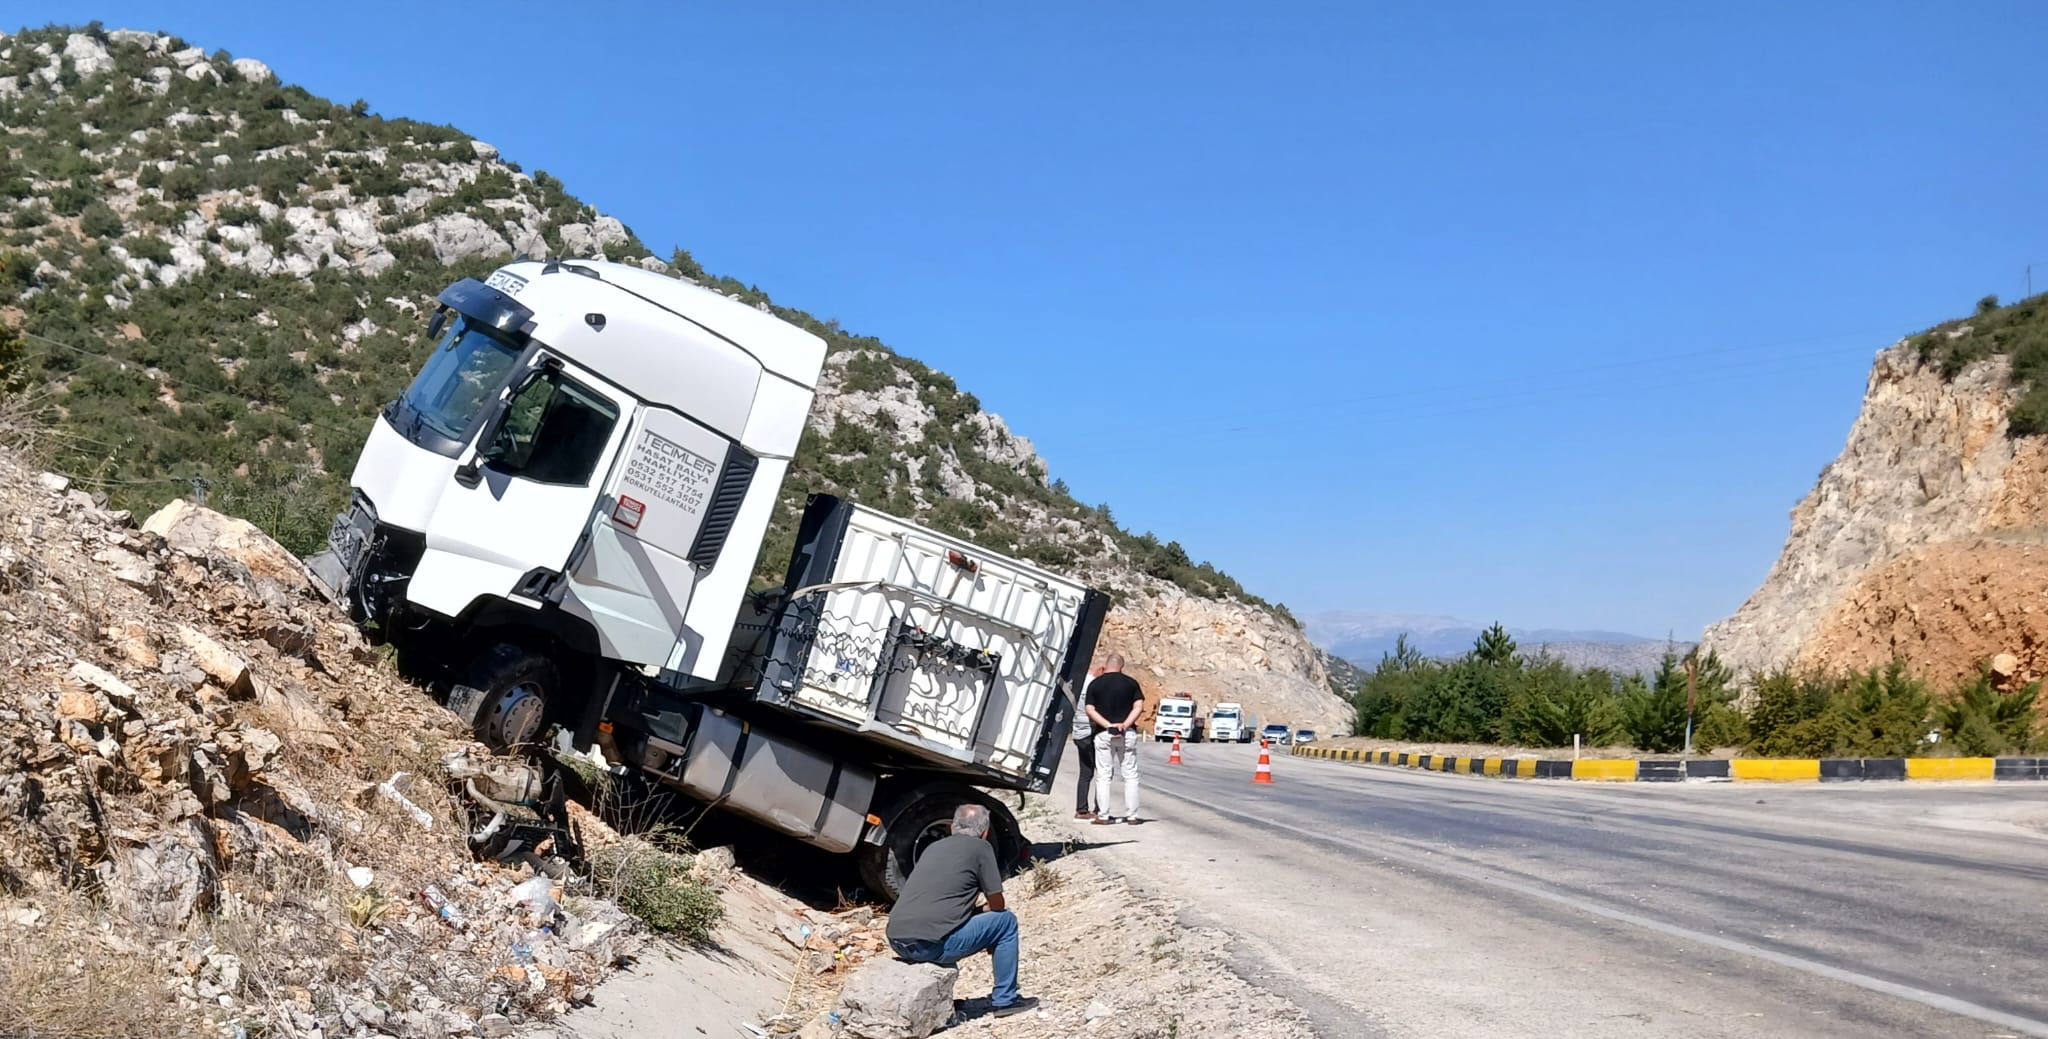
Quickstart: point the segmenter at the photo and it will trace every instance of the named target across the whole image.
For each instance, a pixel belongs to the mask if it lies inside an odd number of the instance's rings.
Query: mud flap
[[[313,586],[329,603],[341,601],[349,579],[349,574],[340,557],[331,549],[324,549],[302,560],[311,577]]]

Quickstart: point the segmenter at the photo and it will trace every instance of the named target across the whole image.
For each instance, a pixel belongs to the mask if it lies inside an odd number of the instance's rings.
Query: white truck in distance
[[[446,288],[427,331],[432,350],[409,389],[376,418],[351,478],[356,498],[308,566],[371,636],[395,644],[406,667],[439,679],[451,707],[494,747],[529,745],[558,723],[584,748],[596,742],[612,765],[833,852],[853,853],[871,890],[891,899],[924,846],[943,835],[954,807],[971,800],[991,808],[993,843],[1006,867],[1021,864],[1029,850],[1012,815],[982,788],[1043,792],[1050,787],[1107,604],[1104,595],[1066,577],[828,495],[809,498],[780,587],[751,591],[749,584],[822,370],[827,345],[815,335],[720,294],[627,265],[580,261],[517,262]]]
[[[1239,703],[1218,703],[1209,714],[1207,734],[1210,741],[1225,743],[1245,743],[1250,741],[1251,731]]]
[[[1200,742],[1202,729],[1198,714],[1198,701],[1183,695],[1163,696],[1155,713],[1153,723],[1153,738],[1159,743],[1178,737],[1186,742]]]

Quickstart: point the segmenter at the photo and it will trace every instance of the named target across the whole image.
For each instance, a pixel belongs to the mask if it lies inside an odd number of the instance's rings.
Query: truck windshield
[[[503,384],[522,351],[458,317],[389,416],[399,432],[417,444],[450,455],[460,450],[480,413]]]

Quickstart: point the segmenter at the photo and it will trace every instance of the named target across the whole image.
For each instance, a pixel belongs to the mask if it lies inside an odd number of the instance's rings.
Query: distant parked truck
[[[1251,740],[1251,730],[1246,722],[1242,706],[1236,703],[1219,703],[1211,711],[1208,719],[1207,736],[1211,741],[1226,743],[1245,743]]]
[[[1198,705],[1195,699],[1182,695],[1163,697],[1153,721],[1153,736],[1156,741],[1168,741],[1177,736],[1187,742],[1200,742],[1203,727],[1197,713]]]

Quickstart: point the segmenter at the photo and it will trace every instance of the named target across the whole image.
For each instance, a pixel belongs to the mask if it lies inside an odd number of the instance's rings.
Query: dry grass
[[[1031,866],[1025,876],[1024,888],[1033,897],[1043,896],[1057,890],[1065,884],[1067,877],[1048,862],[1038,861]]]
[[[49,899],[34,905],[0,901],[0,927],[12,932],[0,937],[0,1035],[30,1039],[130,1039],[203,1034],[209,1026],[199,1012],[183,1009],[161,980],[162,965],[145,950],[121,949],[116,924],[80,899]],[[13,922],[16,912],[42,913],[32,930]]]

